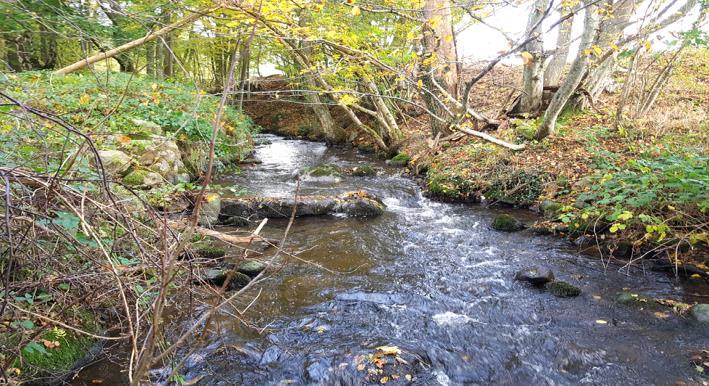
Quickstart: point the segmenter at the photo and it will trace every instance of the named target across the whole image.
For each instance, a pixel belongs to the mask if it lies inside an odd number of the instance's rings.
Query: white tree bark
[[[567,62],[572,33],[572,29],[574,17],[569,17],[560,24],[557,35],[556,49],[545,71],[544,78],[544,86],[558,87],[560,84],[563,72]],[[560,13],[563,15],[574,11],[574,9],[568,9],[562,6]]]
[[[544,69],[543,38],[541,20],[544,16],[548,0],[535,0],[528,20],[527,29],[527,35],[535,37],[525,46],[525,50],[530,56],[525,55],[525,61],[523,71],[523,88],[520,103],[520,112],[535,115],[539,112],[542,104],[542,96],[544,84]]]
[[[589,55],[586,51],[593,43],[596,31],[598,25],[597,8],[593,1],[595,0],[587,0],[587,6],[585,10],[584,25],[579,51],[570,69],[569,73],[557,92],[556,92],[544,114],[542,123],[537,130],[535,137],[540,140],[554,133],[556,122],[559,115],[572,95],[577,89],[587,69],[589,59]]]

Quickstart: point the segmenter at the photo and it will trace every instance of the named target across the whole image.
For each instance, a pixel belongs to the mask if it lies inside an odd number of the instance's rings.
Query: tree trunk
[[[572,95],[577,89],[582,80],[587,68],[589,60],[588,52],[584,52],[590,48],[593,43],[598,22],[596,14],[597,8],[593,2],[595,0],[587,0],[587,6],[585,10],[584,27],[578,53],[570,69],[569,73],[558,91],[556,92],[544,114],[542,123],[537,130],[535,137],[540,140],[554,133],[557,118],[565,106]]]
[[[605,50],[610,48],[619,38],[623,36],[623,31],[635,9],[635,0],[618,0],[612,5],[613,17],[600,22],[596,45]],[[594,70],[590,72],[584,83],[586,89],[590,95],[591,99],[596,100],[601,93],[609,86],[609,83],[612,79],[612,75],[616,67],[617,50],[613,50],[613,54],[603,60]]]
[[[173,59],[172,40],[171,35],[165,35],[162,39],[162,43],[164,47],[163,52],[163,65],[162,72],[164,78],[170,78],[173,74]],[[163,25],[170,25],[171,17],[170,12],[166,10],[163,16]]]
[[[127,43],[113,49],[92,56],[79,61],[56,71],[55,74],[59,75],[71,73],[106,59],[111,58],[119,54],[166,35],[179,28],[194,21],[211,12],[219,8],[216,4],[197,11],[189,16],[164,27],[143,37]]]
[[[544,86],[558,87],[560,84],[563,72],[567,62],[572,33],[572,29],[574,17],[569,17],[560,24],[557,36],[556,50],[544,73]],[[565,10],[573,12],[573,9],[569,10],[565,9],[562,5],[561,12],[563,16]]]
[[[146,45],[146,72],[148,76],[155,77],[156,75],[155,68],[156,70],[155,59],[156,59],[155,54],[155,43],[151,42]]]
[[[538,114],[542,104],[542,98],[544,83],[544,63],[542,26],[540,21],[544,16],[545,10],[547,6],[547,0],[535,0],[528,20],[527,29],[527,35],[535,37],[530,42],[526,44],[525,51],[530,55],[524,58],[523,79],[522,83],[523,87],[522,94],[520,100],[520,107],[519,112],[534,115]]]
[[[434,83],[438,83],[443,89],[456,99],[458,94],[458,71],[456,51],[454,40],[451,15],[451,0],[425,0],[423,11],[425,21],[423,25],[423,37],[422,41],[424,52],[420,66],[421,73],[420,80],[426,90],[422,90],[422,95],[429,111],[440,117],[445,115],[445,109],[442,105],[441,98],[437,97]],[[434,138],[438,133],[449,134],[449,124],[433,118],[429,120]]]

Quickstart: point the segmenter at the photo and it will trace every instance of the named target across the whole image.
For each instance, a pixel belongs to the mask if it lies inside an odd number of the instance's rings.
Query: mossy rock
[[[309,168],[305,171],[307,175],[313,177],[337,177],[341,176],[341,170],[338,166],[329,164],[320,165],[315,167]]]
[[[376,175],[376,172],[371,166],[367,165],[363,165],[359,166],[353,167],[351,172],[353,176],[363,177],[364,176],[372,176]]]
[[[369,144],[360,144],[356,146],[358,147],[357,148],[360,152],[369,154],[374,153],[376,152],[376,148],[373,146]]]
[[[459,176],[449,176],[445,174],[439,174],[429,171],[427,178],[426,184],[428,191],[433,197],[445,200],[455,201],[476,202],[480,202],[480,195],[476,187],[471,181]]]
[[[246,275],[252,278],[256,276],[264,270],[266,269],[267,265],[262,262],[254,260],[244,261],[238,266],[237,271]]]
[[[388,161],[389,165],[399,167],[403,167],[407,166],[411,159],[411,158],[408,154],[404,153],[400,153],[395,156]]]
[[[496,216],[491,224],[491,227],[496,230],[501,231],[512,232],[521,230],[525,228],[523,223],[512,216],[508,214],[503,214]]]
[[[150,172],[146,170],[140,169],[132,172],[125,176],[123,179],[124,184],[131,186],[138,186],[143,185],[145,176]]]
[[[208,244],[203,244],[205,245],[200,245],[195,249],[195,253],[201,257],[207,259],[215,259],[223,257],[226,255],[226,250],[221,247]]]
[[[569,297],[578,297],[581,293],[581,289],[566,282],[562,281],[553,281],[546,284],[545,287],[549,292],[555,296],[564,298]]]
[[[148,170],[142,169],[138,169],[131,172],[123,178],[123,183],[128,186],[137,187],[149,188],[161,185],[164,182],[162,176],[159,174]]]
[[[231,270],[224,268],[213,268],[205,271],[201,279],[208,284],[220,287],[224,284]],[[246,286],[252,279],[248,276],[239,272],[232,272],[232,277],[228,285],[228,290],[237,290]]]
[[[50,330],[39,337],[22,349],[22,362],[18,358],[10,367],[19,368],[26,379],[36,377],[48,377],[50,383],[62,383],[61,379],[71,371],[77,363],[86,357],[96,343],[95,339],[58,328]],[[43,344],[42,339],[59,345],[49,349]],[[81,328],[95,333],[96,326],[91,324]]]
[[[559,215],[563,206],[563,204],[549,200],[544,200],[540,205],[540,210],[546,219],[556,219]]]

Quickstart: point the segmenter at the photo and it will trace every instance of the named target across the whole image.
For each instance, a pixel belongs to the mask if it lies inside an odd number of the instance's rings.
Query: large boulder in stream
[[[494,218],[491,224],[492,228],[499,231],[512,232],[522,230],[526,227],[523,223],[512,216],[508,214],[500,214]]]
[[[531,266],[518,271],[515,275],[515,280],[528,282],[536,286],[542,286],[554,280],[554,276],[553,272],[549,269],[544,267],[536,266]]]
[[[386,206],[377,197],[365,191],[346,192],[337,196],[306,196],[298,197],[297,204],[292,197],[286,198],[253,197],[235,198],[223,198],[221,204],[220,222],[233,223],[256,220],[264,218],[290,218],[293,207],[296,206],[296,216],[300,217],[309,216],[316,216],[336,214],[343,214],[353,217],[374,217],[382,214]]]

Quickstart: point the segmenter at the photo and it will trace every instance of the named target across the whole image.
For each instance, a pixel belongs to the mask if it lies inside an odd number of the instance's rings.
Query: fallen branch
[[[467,128],[457,127],[455,129],[461,132],[478,137],[485,140],[500,146],[516,151],[523,150],[526,146],[523,144],[512,144],[494,137],[485,133]]]
[[[260,240],[270,242],[270,241],[256,234],[254,234],[247,236],[236,236],[206,228],[198,226],[194,226],[194,232],[195,232],[203,236],[212,237],[221,241],[234,244],[249,243]],[[168,225],[172,228],[178,230],[183,230],[191,225],[180,221],[168,221]]]
[[[166,26],[156,31],[149,33],[143,37],[124,44],[120,46],[104,52],[88,57],[56,71],[54,74],[58,75],[62,75],[71,73],[98,62],[104,60],[111,58],[133,48],[138,47],[146,43],[165,35],[210,13],[221,7],[218,3],[196,11],[191,15]]]

